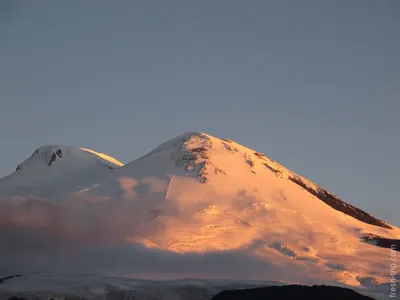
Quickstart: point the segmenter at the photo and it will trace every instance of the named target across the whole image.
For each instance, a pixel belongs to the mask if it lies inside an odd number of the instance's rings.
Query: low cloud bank
[[[278,275],[280,271],[273,266],[241,251],[215,252],[204,254],[179,254],[172,252],[146,248],[142,244],[126,243],[126,238],[138,234],[143,235],[143,229],[148,230],[147,234],[155,234],[162,230],[162,226],[142,227],[149,220],[148,209],[136,201],[113,201],[95,202],[78,199],[68,199],[68,201],[51,202],[40,198],[34,199],[5,199],[0,202],[0,274],[6,276],[10,274],[29,274],[39,272],[62,273],[85,273],[167,278],[175,278],[193,276],[216,278],[262,278],[267,273]]]
[[[259,246],[257,241],[243,249],[232,251],[209,252],[204,254],[194,253],[179,254],[174,252],[147,248],[140,244],[127,242],[127,237],[155,235],[163,234],[163,225],[156,220],[149,223],[152,216],[152,208],[157,207],[160,198],[151,196],[147,199],[104,200],[103,199],[77,197],[57,201],[38,198],[21,199],[0,199],[0,277],[15,274],[29,275],[37,273],[56,274],[74,273],[81,274],[128,276],[139,278],[166,279],[182,278],[186,277],[240,279],[287,280],[295,280],[296,275],[318,270],[304,266],[300,267],[292,266],[290,272],[250,254],[249,249]],[[248,195],[243,199],[244,195],[239,194],[240,201],[232,200],[238,211],[245,210],[241,205],[245,202],[246,206],[252,206],[255,199]],[[197,209],[189,212],[185,210],[181,211],[170,203],[166,203],[164,207],[170,215],[193,214]],[[198,208],[203,209],[204,204],[199,204]]]

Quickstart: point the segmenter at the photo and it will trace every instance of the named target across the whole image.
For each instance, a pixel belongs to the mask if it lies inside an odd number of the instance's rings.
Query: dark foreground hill
[[[196,300],[290,300],[373,300],[375,299],[358,293],[351,289],[333,286],[312,286],[292,285],[261,287],[252,287],[248,285],[247,288],[236,289],[232,286],[223,288],[215,286],[210,289],[205,286],[188,284],[170,285],[165,286],[163,284],[144,290],[139,288],[128,290],[117,290],[108,285],[107,292],[101,295],[101,298],[107,300],[140,299],[157,300],[175,299]],[[47,292],[41,292],[31,293],[27,292],[23,293],[10,294],[5,297],[0,297],[0,299],[9,300],[29,300],[33,299],[38,300],[44,299],[48,300],[52,299],[75,300],[80,300],[99,299],[92,296],[77,295],[61,293]],[[222,291],[215,295],[218,291]],[[96,297],[100,297],[99,293]]]
[[[313,286],[287,285],[285,286],[274,286],[249,289],[235,290],[228,290],[221,292],[212,298],[212,300],[298,300],[373,300],[373,298],[362,295],[350,289],[332,286]]]

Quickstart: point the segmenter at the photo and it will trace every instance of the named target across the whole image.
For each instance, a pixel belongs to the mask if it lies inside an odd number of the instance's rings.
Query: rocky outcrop
[[[400,240],[396,239],[385,238],[380,236],[369,233],[367,233],[363,235],[362,234],[361,239],[362,241],[379,247],[391,249],[395,251],[400,251]]]
[[[322,201],[334,209],[340,211],[361,221],[365,223],[385,228],[392,229],[388,224],[374,217],[360,209],[345,202],[336,196],[326,190],[319,187],[314,188],[309,186],[301,180],[301,178],[297,176],[289,176],[289,179],[293,182],[297,184]]]

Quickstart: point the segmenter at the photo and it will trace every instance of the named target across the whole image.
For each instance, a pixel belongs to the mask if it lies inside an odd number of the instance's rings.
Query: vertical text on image
[[[390,292],[389,297],[394,298],[396,298],[396,294],[397,288],[396,290],[397,276],[397,272],[396,253],[396,246],[394,243],[392,246],[391,244],[390,259],[390,281],[389,279],[390,285]]]

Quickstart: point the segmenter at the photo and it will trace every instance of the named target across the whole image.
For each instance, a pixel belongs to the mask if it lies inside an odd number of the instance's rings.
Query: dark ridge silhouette
[[[362,241],[378,246],[384,248],[392,249],[392,250],[400,252],[400,240],[396,239],[392,239],[386,238],[376,235],[369,233],[365,233],[361,238]]]
[[[318,187],[315,189],[306,185],[299,177],[295,176],[289,176],[289,179],[293,182],[297,184],[322,201],[334,209],[340,211],[361,221],[365,223],[385,228],[392,229],[392,227],[383,221],[376,218],[367,213],[360,209],[345,202],[336,196],[322,188]]]
[[[11,295],[7,297],[9,298],[3,298],[1,299],[14,300],[46,300],[91,300],[95,298],[91,297],[86,297],[75,295],[71,295],[59,293],[56,293],[52,295],[50,295],[47,292],[43,293],[39,292],[38,294],[26,293],[22,293],[15,295]],[[126,299],[136,299],[136,297],[128,297],[124,298],[114,298],[119,300]],[[115,300],[112,297],[111,300]],[[109,299],[108,296],[107,299]]]
[[[21,275],[12,275],[10,276],[5,277],[1,278],[0,279],[0,284],[1,284],[10,279],[18,277],[21,277]]]
[[[226,290],[221,292],[212,298],[211,300],[298,300],[370,300],[374,300],[374,298],[362,295],[350,289],[332,286],[315,286],[289,285],[284,286],[276,286],[236,290]]]

